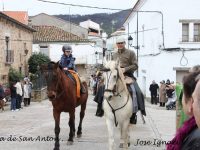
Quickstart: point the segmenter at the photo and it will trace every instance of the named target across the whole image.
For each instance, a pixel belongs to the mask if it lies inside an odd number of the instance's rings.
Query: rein
[[[55,88],[56,90],[55,89],[56,93],[60,92],[58,91],[58,87],[61,83],[60,79],[58,79],[55,87],[57,88]],[[50,68],[48,65],[48,72],[51,72],[51,75],[48,74],[48,79],[52,80],[53,76],[52,78],[52,72],[54,71],[50,70]],[[56,99],[60,97],[60,96],[64,94],[64,90],[62,90],[62,92],[57,95],[57,93],[54,99]]]
[[[117,127],[118,126],[118,122],[117,121],[115,112],[125,107],[127,104],[129,100],[129,93],[127,99],[127,100],[125,104],[122,106],[116,109],[115,110],[107,99],[106,100],[112,110],[112,112],[114,116],[115,126]]]
[[[110,107],[114,116],[115,125],[117,128],[118,124],[116,117],[116,111],[117,111],[125,107],[127,104],[129,100],[129,93],[125,104],[122,106],[116,109],[113,108],[108,99],[106,99],[106,100]],[[117,69],[116,68],[117,72],[117,78],[115,86],[114,87],[116,88],[112,89],[112,90],[107,88],[106,90],[105,88],[105,92],[109,92],[113,93],[113,96],[117,96],[121,97],[120,93],[122,93],[123,92],[125,88],[120,92],[117,92],[117,94],[114,93],[118,90],[116,90],[117,84],[117,83],[119,79],[123,82],[121,78],[119,76],[119,70]],[[108,78],[108,74],[106,74],[108,79],[106,87],[107,86],[108,88],[108,85],[110,78],[112,72],[111,71],[109,76]]]

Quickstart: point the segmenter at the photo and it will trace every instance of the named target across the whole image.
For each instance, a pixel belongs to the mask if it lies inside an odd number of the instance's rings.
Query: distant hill
[[[70,15],[70,19],[72,23],[78,24],[83,21],[85,21],[89,19],[99,24],[100,24],[101,28],[109,35],[113,32],[121,27],[122,27],[123,24],[126,18],[130,12],[130,8],[129,10],[125,10],[114,13],[109,14],[107,13],[99,13],[87,15]],[[67,21],[69,21],[69,15],[54,15],[57,17],[63,19]]]

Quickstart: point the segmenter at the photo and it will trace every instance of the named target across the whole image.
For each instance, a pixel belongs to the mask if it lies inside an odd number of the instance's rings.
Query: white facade
[[[98,47],[95,47],[94,44],[90,43],[92,44],[86,43],[88,44],[82,43],[77,44],[73,43],[67,43],[72,46],[73,53],[72,51],[73,56],[77,59],[76,60],[75,63],[78,64],[93,65],[97,63],[103,64],[102,63],[102,59],[99,55],[95,55],[95,52],[102,53],[102,49]],[[45,53],[47,54],[48,52],[48,55],[51,60],[56,62],[60,60],[62,53],[63,55],[62,49],[62,45],[63,47],[64,43],[58,44],[60,43],[49,44],[51,43],[47,44],[46,44],[48,48],[47,48]],[[41,50],[41,48],[39,44],[33,44],[33,53],[36,52],[40,52]],[[42,45],[44,45],[43,43]]]
[[[94,22],[90,20],[88,20],[86,21],[80,22],[79,25],[84,28],[89,29],[90,29],[90,28],[95,30],[98,31],[98,35],[100,35],[100,25],[99,24]]]
[[[124,24],[126,31],[127,35],[131,35],[133,38],[133,45],[136,46],[137,44],[137,15],[136,11],[141,11],[138,14],[138,45],[141,47],[138,51],[139,74],[138,79],[139,84],[146,96],[150,96],[149,87],[153,79],[158,83],[162,80],[169,79],[176,82],[177,76],[177,72],[173,68],[178,68],[182,69],[191,67],[200,63],[199,54],[200,56],[200,41],[198,40],[195,41],[194,34],[198,34],[198,37],[200,37],[200,25],[198,31],[195,31],[194,24],[200,24],[200,14],[198,13],[200,8],[200,0],[194,0],[190,1],[186,0],[158,0],[139,0],[134,7],[134,10],[129,16]],[[183,42],[183,34],[187,36],[188,41]],[[188,30],[183,29],[183,24],[188,24]],[[128,47],[133,49],[137,55],[137,51],[132,47]],[[162,18],[162,13],[163,15],[163,21]]]

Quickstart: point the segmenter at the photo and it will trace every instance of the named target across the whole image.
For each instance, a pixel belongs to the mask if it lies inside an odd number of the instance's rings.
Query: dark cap
[[[72,49],[73,48],[69,45],[64,45],[62,48],[63,53],[65,51],[71,51]]]

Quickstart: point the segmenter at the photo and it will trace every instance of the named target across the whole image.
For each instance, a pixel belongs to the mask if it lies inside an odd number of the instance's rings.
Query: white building
[[[101,61],[102,64],[103,56],[103,48],[107,47],[106,46],[106,42],[107,34],[104,32],[102,32],[102,29],[101,29],[99,24],[95,22],[94,22],[89,19],[89,20],[81,22],[78,24],[82,27],[88,29],[88,38],[90,41],[94,41],[95,43],[95,47],[101,48],[102,50],[102,51],[98,53],[99,61]]]
[[[133,38],[133,44],[136,48],[128,47],[134,50],[137,54],[136,46],[139,46],[138,53],[139,72],[138,81],[144,93],[148,96],[150,95],[149,86],[154,79],[158,83],[162,80],[170,79],[172,81],[181,82],[183,75],[187,72],[189,68],[200,63],[199,54],[200,56],[200,14],[198,13],[200,9],[200,0],[194,0],[190,1],[186,0],[158,0],[138,0],[134,6],[131,13],[126,19],[124,26],[126,28],[127,38],[130,34]]]
[[[75,61],[78,72],[81,76],[86,76],[87,78],[89,74],[94,73],[92,69],[97,63],[102,63],[102,59],[100,59],[98,53],[102,52],[102,49],[95,46],[95,43],[81,38],[80,37],[54,26],[33,26],[33,27],[37,32],[34,33],[33,38],[33,52],[40,52],[48,56],[51,60],[56,62],[60,60],[62,54],[63,54],[62,50],[62,46],[66,44],[72,46],[73,54],[73,55],[76,59],[76,61]]]

